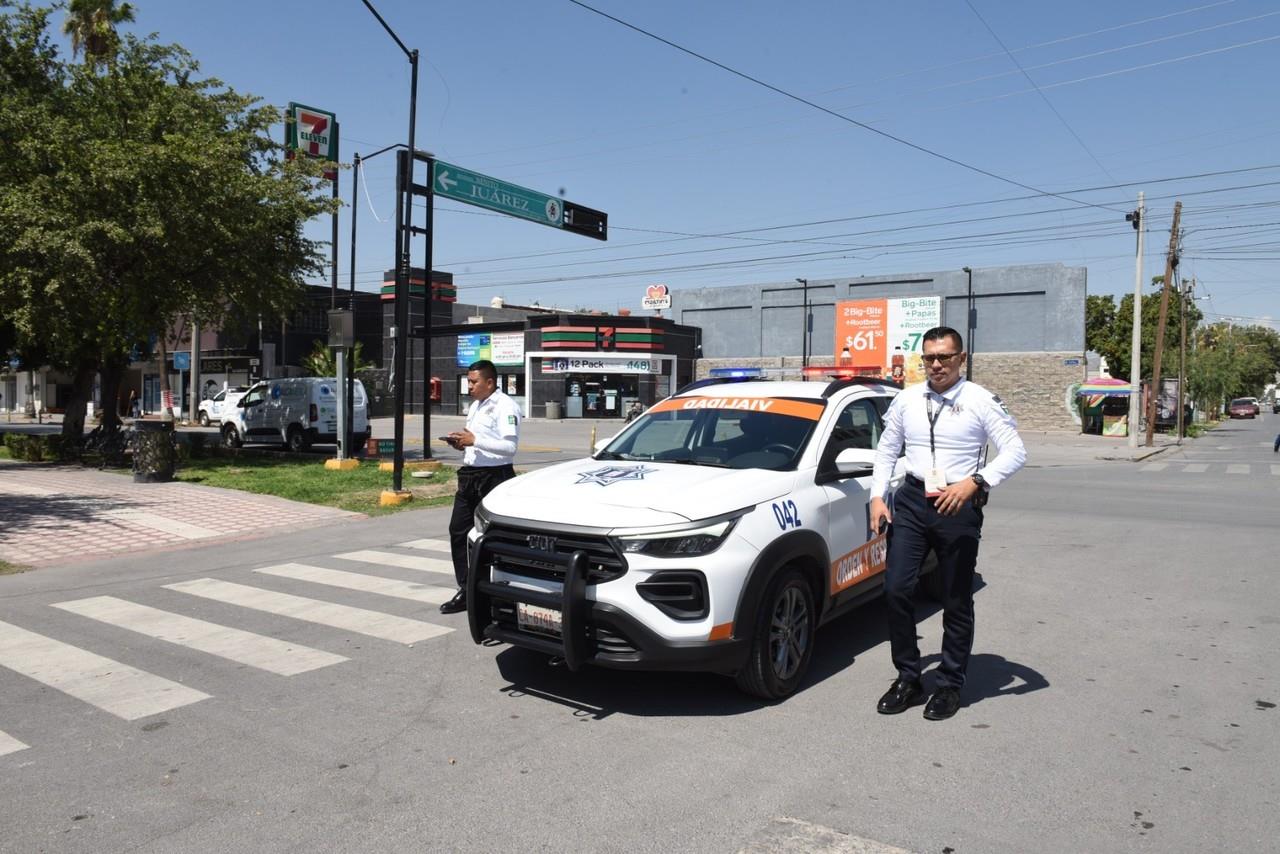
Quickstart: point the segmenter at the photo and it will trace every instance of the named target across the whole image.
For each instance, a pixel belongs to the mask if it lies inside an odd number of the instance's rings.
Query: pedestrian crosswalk
[[[1199,474],[1257,475],[1280,477],[1280,464],[1234,463],[1221,463],[1217,464],[1168,462],[1154,462],[1141,465],[1139,471],[1143,473],[1156,473],[1168,471],[1172,473]]]
[[[180,683],[135,667],[141,653],[136,643],[121,643],[123,629],[166,655],[228,661],[275,676],[289,677],[349,662],[349,657],[326,650],[308,634],[310,647],[288,639],[304,625],[410,646],[449,634],[454,628],[404,614],[408,607],[439,618],[435,606],[451,598],[455,589],[447,539],[419,539],[381,549],[349,551],[316,558],[314,564],[292,562],[234,571],[235,580],[207,577],[164,583],[126,595],[102,595],[48,603],[50,607],[78,619],[74,641],[59,634],[65,624],[26,613],[13,616],[0,605],[0,677],[34,680],[92,708],[129,722],[211,699],[195,677]],[[38,742],[0,708],[0,757],[31,749]],[[161,608],[139,601],[162,591]],[[399,614],[379,609],[382,596],[390,610],[400,601]],[[262,633],[263,619],[270,623],[270,634]],[[216,609],[217,619],[207,619],[210,606]],[[256,631],[235,625],[243,619]],[[357,599],[357,604],[343,603],[342,597]]]

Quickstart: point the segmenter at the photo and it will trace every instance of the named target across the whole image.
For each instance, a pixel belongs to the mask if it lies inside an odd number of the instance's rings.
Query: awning
[[[1077,396],[1128,396],[1131,392],[1131,386],[1128,381],[1119,379],[1103,377],[1089,379],[1081,385],[1077,392]]]

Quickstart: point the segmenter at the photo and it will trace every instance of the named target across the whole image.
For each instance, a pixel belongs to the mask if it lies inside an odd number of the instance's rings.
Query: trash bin
[[[135,433],[133,452],[133,479],[135,483],[156,483],[173,481],[176,459],[173,424],[169,422],[137,420],[134,424]]]
[[[561,408],[561,401],[552,400],[545,403],[546,409],[545,411],[547,419],[559,419],[562,417]]]

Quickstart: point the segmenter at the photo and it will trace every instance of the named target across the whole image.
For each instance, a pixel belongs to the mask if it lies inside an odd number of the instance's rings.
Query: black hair
[[[922,343],[926,341],[940,341],[949,338],[954,338],[958,351],[964,351],[964,343],[962,335],[956,330],[952,328],[944,326],[939,326],[930,329],[925,332],[922,338]]]
[[[489,360],[483,359],[471,363],[468,367],[468,372],[475,371],[479,372],[482,378],[497,381],[497,373],[495,365]]]

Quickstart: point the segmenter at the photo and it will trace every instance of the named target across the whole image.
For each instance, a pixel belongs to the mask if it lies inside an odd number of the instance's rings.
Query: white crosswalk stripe
[[[1270,466],[1271,474],[1274,476],[1280,476],[1280,464],[1271,464]]]
[[[454,596],[455,590],[418,583],[329,569],[296,563],[290,563],[254,570],[260,573],[338,587],[440,605]]]
[[[345,661],[345,657],[277,639],[172,613],[108,596],[100,596],[86,599],[56,603],[53,607],[141,634],[281,675],[294,675]]]
[[[1144,465],[1141,469],[1142,472],[1157,472],[1165,470],[1168,467],[1168,463],[1159,462],[1161,463],[1151,463]]]
[[[0,731],[0,756],[26,749],[29,746],[10,736],[2,731]]]
[[[452,561],[376,550],[360,550],[333,555],[337,558],[393,567],[446,574],[453,578],[455,573]]]
[[[1240,474],[1249,475],[1251,470],[1249,464],[1229,464],[1226,470],[1227,474]]]
[[[1187,464],[1184,468],[1183,471],[1187,473],[1199,473],[1206,472],[1209,468],[1208,464],[1198,463],[1191,464]]]
[[[451,553],[451,543],[447,540],[423,538],[397,544],[398,547],[438,552],[446,554]]]
[[[340,629],[390,641],[408,644],[448,633],[451,629],[411,619],[370,610],[327,602],[209,578],[166,585],[166,588],[213,600]]]
[[[126,720],[134,720],[167,711],[209,698],[207,694],[180,684],[10,624],[0,622],[0,665],[8,668]]]

